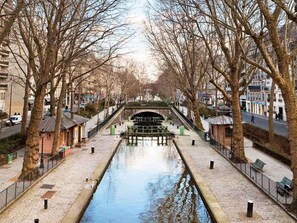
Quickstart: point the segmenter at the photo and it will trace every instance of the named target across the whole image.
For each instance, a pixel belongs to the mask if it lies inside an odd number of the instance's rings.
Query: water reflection
[[[122,144],[112,161],[99,186],[94,196],[81,221],[82,222],[204,222],[211,222],[210,218],[199,195],[176,150],[172,143],[168,146],[157,146],[157,141],[146,140],[138,142],[138,146],[134,147]]]

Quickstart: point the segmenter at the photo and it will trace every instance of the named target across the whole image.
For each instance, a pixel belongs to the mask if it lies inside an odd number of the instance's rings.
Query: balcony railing
[[[261,90],[261,86],[255,85],[249,85],[248,88],[249,90],[260,91]]]
[[[1,60],[0,61],[0,66],[9,66],[9,61]]]
[[[5,55],[9,56],[7,55],[9,55],[9,51],[4,49],[0,49],[0,54]]]
[[[3,90],[7,90],[8,88],[8,84],[6,83],[0,83],[0,89]]]
[[[0,78],[7,78],[8,77],[8,73],[1,73],[0,71]]]

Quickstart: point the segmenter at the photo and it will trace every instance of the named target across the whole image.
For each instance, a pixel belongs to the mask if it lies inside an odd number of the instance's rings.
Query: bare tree
[[[0,40],[0,44],[2,44],[2,43],[9,34],[14,23],[18,16],[20,12],[26,5],[26,1],[22,0],[18,0],[14,1],[4,0],[5,1],[1,1],[0,8],[0,12],[1,18],[0,16],[1,22]]]
[[[244,54],[244,59],[248,62],[269,75],[280,89],[285,103],[285,110],[287,115],[288,131],[288,136],[291,154],[291,169],[293,173],[294,183],[293,196],[294,198],[289,208],[293,213],[297,214],[297,111],[297,106],[295,90],[295,85],[296,71],[294,68],[294,63],[297,54],[296,41],[296,14],[290,11],[286,1],[275,0],[271,1],[258,0],[256,1],[245,1],[241,2],[233,1],[224,1],[232,11],[233,17],[234,15],[244,28],[242,31],[251,37],[258,48],[265,62],[264,65],[259,64],[250,58],[248,54]],[[238,4],[244,6],[250,13],[250,14],[244,12],[238,8]],[[286,15],[293,22],[289,22],[285,18]],[[258,15],[258,19],[251,15],[252,11],[254,15]]]
[[[111,0],[107,0],[103,2],[83,0],[76,2],[66,0],[54,1],[50,0],[38,2],[30,0],[30,7],[26,7],[21,13],[18,22],[19,29],[29,57],[33,58],[30,64],[29,64],[36,87],[35,92],[35,99],[28,130],[26,145],[26,150],[22,172],[22,176],[24,176],[38,165],[39,155],[38,139],[39,137],[39,125],[43,111],[43,105],[44,97],[47,91],[47,86],[53,78],[60,78],[65,81],[65,75],[73,60],[84,53],[88,49],[95,49],[97,46],[100,51],[103,45],[102,41],[114,34],[115,30],[119,25],[115,22],[119,12],[116,8],[121,1]],[[102,50],[101,55],[111,55]],[[113,51],[109,47],[108,52]],[[29,42],[32,37],[33,43]],[[62,90],[61,94],[66,94]],[[96,43],[100,42],[100,45]]]
[[[194,113],[196,126],[200,129],[204,129],[203,128],[200,118],[199,107],[197,97],[197,93],[200,86],[200,82],[206,71],[202,64],[205,63],[206,57],[206,49],[202,40],[194,34],[196,33],[195,23],[189,20],[178,4],[172,1],[162,1],[154,10],[155,15],[151,18],[151,22],[146,26],[146,36],[157,55],[170,71],[176,88],[181,90],[184,95],[191,101]]]
[[[249,49],[253,49],[252,42],[242,32],[243,27],[232,14],[226,5],[220,1],[215,0],[211,1],[200,2],[194,1],[179,1],[183,8],[184,13],[195,23],[198,31],[194,34],[197,35],[203,40],[206,45],[209,63],[203,63],[207,65],[211,64],[212,69],[208,67],[206,69],[210,77],[210,82],[223,94],[225,99],[232,105],[233,129],[233,138],[231,148],[234,151],[235,157],[241,160],[246,160],[244,151],[242,119],[240,101],[240,97],[244,92],[255,74],[255,68],[252,66],[247,66],[241,58],[243,49],[245,52],[249,51],[253,55],[258,55],[255,47],[253,51]],[[222,78],[225,80],[229,88],[218,84]],[[215,72],[212,71],[213,68]]]

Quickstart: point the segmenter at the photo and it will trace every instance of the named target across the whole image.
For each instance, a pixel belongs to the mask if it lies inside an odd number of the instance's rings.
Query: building
[[[7,37],[0,45],[0,110],[4,111],[8,113],[12,113],[9,109],[9,104],[11,100],[9,100],[9,95],[11,95],[12,89],[12,84],[13,80],[8,74],[9,61],[9,57],[10,55],[8,45],[9,47],[9,40]],[[12,10],[11,6],[12,2],[8,0],[8,2],[4,4],[4,8],[0,10],[2,15],[8,14]],[[0,31],[4,26],[4,19],[5,18],[1,17],[0,22]]]
[[[70,112],[66,112],[62,114],[61,129],[58,145],[58,147],[70,147],[75,146],[84,141],[85,131],[85,124],[89,119],[83,117],[75,114],[72,119]],[[56,116],[51,117],[47,117],[42,120],[40,124],[39,130],[40,134],[39,143],[39,151],[44,154],[51,154],[52,145],[53,145],[54,136],[55,128]]]
[[[285,106],[281,91],[280,90],[277,85],[275,85],[274,94],[274,100],[270,102],[270,98],[272,83],[272,79],[266,74],[262,72],[258,72],[247,89],[244,95],[242,95],[240,100],[243,111],[249,112],[260,115],[269,116],[269,107],[270,103],[273,103],[273,117],[276,117],[276,113],[278,115],[278,119],[282,120],[286,120]]]

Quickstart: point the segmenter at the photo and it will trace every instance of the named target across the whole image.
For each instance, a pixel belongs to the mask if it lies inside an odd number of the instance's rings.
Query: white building
[[[269,104],[273,103],[273,112],[274,112],[273,116],[278,115],[280,120],[286,120],[285,107],[281,92],[277,85],[275,85],[274,96],[274,101],[270,102],[270,92],[272,84],[272,80],[269,76],[262,72],[259,72],[248,87],[244,95],[241,96],[241,102],[242,110],[256,114],[268,116],[269,108]]]

